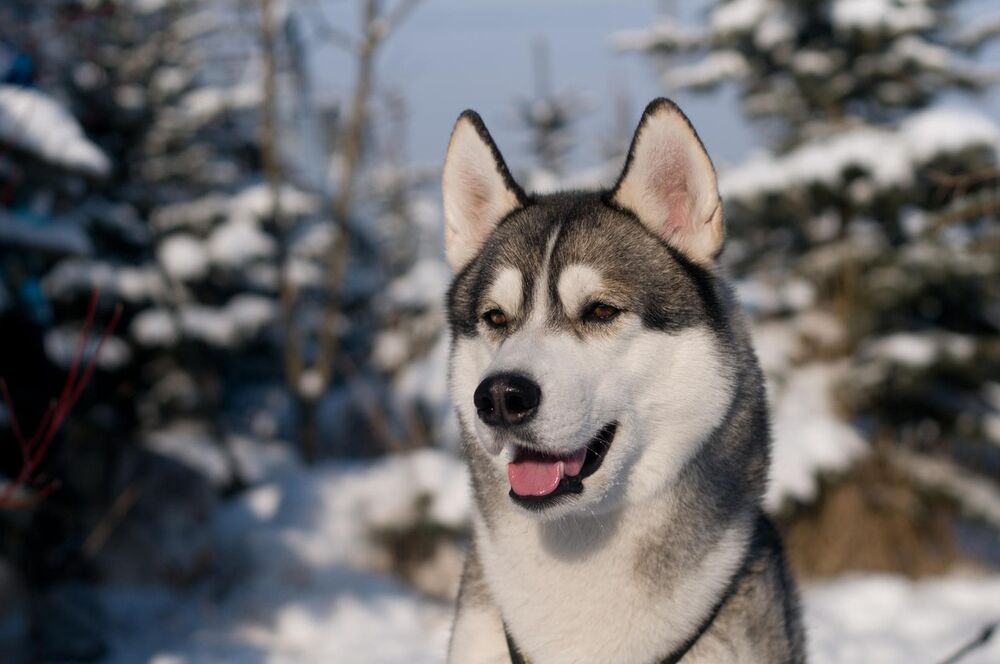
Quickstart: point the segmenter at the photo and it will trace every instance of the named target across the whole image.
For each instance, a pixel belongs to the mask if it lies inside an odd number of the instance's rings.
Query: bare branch
[[[319,2],[313,0],[309,5],[309,13],[312,20],[313,35],[319,40],[340,48],[349,53],[356,53],[359,47],[358,39],[332,22],[327,15]]]
[[[396,6],[389,12],[386,17],[381,23],[381,30],[380,39],[383,40],[389,37],[406,19],[413,10],[420,4],[421,0],[400,0]]]
[[[17,509],[31,506],[43,499],[58,487],[56,482],[43,482],[38,472],[57,433],[95,371],[105,342],[112,334],[122,314],[122,308],[120,304],[115,307],[112,317],[103,330],[93,351],[85,363],[84,356],[96,315],[98,294],[95,290],[91,296],[76,352],[70,366],[70,370],[58,398],[48,409],[31,437],[27,439],[16,418],[13,399],[5,382],[0,377],[0,392],[11,418],[13,432],[22,457],[22,466],[17,476],[0,490],[0,509]],[[35,487],[35,494],[26,498],[20,498],[18,494],[29,487]]]

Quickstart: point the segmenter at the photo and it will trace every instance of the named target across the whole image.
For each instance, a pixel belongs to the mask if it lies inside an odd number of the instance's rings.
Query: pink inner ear
[[[659,211],[661,234],[666,239],[690,229],[691,223],[691,194],[688,187],[686,156],[679,150],[670,150],[662,149],[649,157],[653,166],[649,171],[649,179],[646,184],[647,196],[652,204],[651,208]]]
[[[465,183],[465,195],[467,199],[468,212],[472,218],[479,218],[486,210],[490,202],[489,192],[487,186],[480,179],[469,177]]]

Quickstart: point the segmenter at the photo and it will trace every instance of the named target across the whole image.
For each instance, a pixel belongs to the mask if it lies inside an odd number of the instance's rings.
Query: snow
[[[191,234],[175,234],[164,239],[157,248],[157,259],[167,274],[174,279],[181,281],[191,281],[201,279],[209,272],[209,254],[201,240]]]
[[[333,223],[327,222],[311,224],[303,230],[293,239],[291,252],[305,258],[321,258],[326,254],[337,235],[337,231]]]
[[[211,234],[208,239],[208,254],[213,262],[224,267],[235,268],[257,259],[267,258],[275,254],[277,250],[276,242],[252,222],[232,220],[219,225]]]
[[[470,507],[468,477],[462,462],[441,451],[426,450],[364,463],[330,463],[306,469],[291,463],[258,486],[226,503],[210,525],[226,564],[225,580],[179,589],[151,587],[105,587],[99,591],[112,628],[110,664],[143,661],[163,663],[210,661],[296,663],[349,660],[352,664],[419,664],[443,661],[453,612],[450,602],[423,597],[384,572],[385,552],[371,535],[375,529],[412,523],[415,505],[427,495],[432,522],[451,527],[466,526]],[[811,663],[818,664],[849,662],[905,663],[941,661],[972,640],[989,621],[1000,619],[1000,577],[954,576],[914,582],[893,575],[848,576],[802,587]],[[994,639],[962,660],[964,664],[982,664],[999,661],[1000,639]],[[454,566],[438,572],[449,578],[452,594],[460,571]]]
[[[435,259],[421,259],[415,263],[408,272],[394,280],[389,286],[386,292],[386,297],[397,306],[407,307],[443,306],[445,294],[452,277],[451,269],[442,261]]]
[[[151,224],[154,229],[160,231],[167,231],[182,227],[187,227],[193,230],[206,230],[216,218],[221,217],[227,213],[229,197],[219,194],[211,194],[196,199],[170,204],[158,208],[151,214]]]
[[[442,334],[429,352],[424,356],[405,365],[394,380],[393,389],[396,396],[405,403],[422,404],[432,419],[433,425],[432,438],[439,444],[453,449],[457,448],[460,437],[459,425],[449,398],[448,374],[449,340],[447,335]]]
[[[309,469],[287,466],[257,487],[231,501],[219,513],[212,527],[235,587],[223,592],[196,587],[185,592],[148,589],[112,589],[101,591],[114,628],[112,662],[151,661],[256,661],[279,662],[342,661],[346,652],[352,662],[440,662],[452,614],[448,603],[425,598],[376,570],[386,565],[385,552],[372,536],[376,529],[411,524],[418,504],[428,495],[428,517],[435,523],[454,528],[464,527],[469,511],[468,476],[462,463],[445,453],[427,450],[364,464],[328,464]],[[457,566],[446,572],[453,591],[458,572]]]
[[[995,14],[991,16],[985,16],[962,27],[961,31],[956,38],[956,42],[966,48],[973,49],[980,47],[988,41],[1000,35],[1000,14]]]
[[[900,332],[872,340],[862,350],[862,356],[869,360],[876,360],[913,368],[925,368],[943,358],[957,362],[966,362],[970,360],[975,350],[975,340],[971,337],[954,333],[936,332],[915,333],[907,332]]]
[[[893,463],[928,492],[932,492],[948,498],[961,508],[962,512],[967,516],[991,525],[995,529],[1000,529],[1000,490],[992,479],[981,473],[969,470],[945,458],[916,453],[905,449],[898,449],[893,452]]]
[[[300,258],[292,257],[286,262],[284,270],[285,278],[290,285],[298,288],[310,286],[322,286],[324,276],[324,269],[314,262]]]
[[[795,311],[804,309],[812,305],[816,299],[816,291],[814,286],[804,279],[791,277],[768,283],[760,278],[739,280],[735,286],[738,299],[746,310],[756,316],[767,316],[786,311]]]
[[[249,294],[240,294],[235,296],[227,303],[226,310],[227,314],[232,317],[236,325],[247,335],[252,335],[275,319],[276,307],[272,299],[264,296]]]
[[[68,259],[60,262],[42,281],[47,292],[54,298],[67,298],[80,293],[88,293],[95,289],[106,295],[113,296],[132,302],[155,299],[163,295],[166,289],[160,274],[154,269],[115,265],[108,262],[79,259]]]
[[[841,187],[843,173],[853,166],[868,172],[873,183],[880,188],[901,187],[911,183],[918,167],[940,155],[954,153],[973,147],[996,150],[1000,132],[995,123],[985,116],[972,111],[952,108],[934,108],[911,115],[895,130],[861,126],[806,143],[781,156],[759,155],[740,166],[722,171],[719,184],[722,195],[731,199],[745,199],[818,183],[831,188]]]
[[[710,24],[714,31],[723,34],[748,31],[758,24],[764,18],[770,7],[770,2],[766,0],[734,0],[719,6],[710,14]]]
[[[96,145],[86,138],[79,124],[55,99],[37,90],[10,85],[0,84],[0,141],[32,153],[50,163],[93,176],[104,176],[110,172],[111,164],[107,157]]]
[[[933,27],[935,23],[935,12],[921,0],[912,0],[901,2],[894,0],[834,0],[831,10],[831,18],[835,28],[842,31],[883,32],[893,35],[917,31]]]
[[[772,408],[773,460],[771,478],[765,498],[765,506],[774,512],[789,500],[808,503],[817,496],[821,475],[846,470],[857,459],[866,453],[868,446],[855,429],[838,416],[832,399],[833,387],[841,377],[845,368],[843,364],[814,363],[788,372],[782,384],[771,383],[769,393]]]
[[[792,57],[792,67],[798,74],[806,74],[814,76],[823,76],[828,75],[833,72],[837,64],[829,52],[807,49],[799,49]]]
[[[309,368],[302,371],[298,382],[297,389],[299,394],[306,398],[315,400],[321,397],[326,381],[319,370],[313,368]]]
[[[675,65],[665,74],[665,80],[668,85],[675,87],[689,88],[707,87],[726,80],[743,78],[749,71],[749,67],[743,55],[736,51],[713,51],[703,58],[691,64],[681,65]]]
[[[909,664],[913,662],[942,662],[976,637],[985,625],[1000,619],[1000,577],[988,578],[962,577],[915,582],[892,576],[873,575],[848,577],[826,584],[806,588],[805,614],[813,663],[876,662],[880,664]],[[995,635],[987,644],[962,658],[961,664],[988,664],[1000,661],[1000,639]]]
[[[789,318],[757,322],[752,329],[754,347],[767,380],[773,439],[771,477],[765,497],[765,508],[778,513],[790,503],[811,503],[816,497],[823,476],[844,472],[870,449],[863,438],[840,414],[834,399],[835,387],[842,381],[849,366],[848,361],[823,361],[800,363],[807,348],[813,351],[841,347],[845,334],[842,323],[830,314],[819,310],[804,310]],[[763,302],[773,312],[786,310],[784,302]],[[746,292],[740,292],[741,301]]]
[[[130,327],[130,335],[143,345],[151,347],[156,346],[169,346],[175,344],[180,336],[173,316],[168,311],[158,308],[153,308],[140,312],[133,320]]]
[[[908,36],[895,40],[892,46],[891,56],[897,56],[907,64],[914,63],[927,71],[946,71],[952,66],[952,54],[950,50],[944,47],[933,44],[922,38],[915,35]]]
[[[214,346],[226,348],[252,338],[273,321],[276,314],[276,306],[273,300],[264,296],[247,294],[235,295],[224,307],[213,307],[195,304],[184,305],[179,308],[180,326],[185,334]]]
[[[612,45],[620,51],[644,51],[662,48],[670,50],[686,48],[697,45],[704,37],[700,29],[695,27],[680,24],[666,16],[660,16],[648,29],[626,30],[614,33],[611,38]]]
[[[229,201],[229,213],[231,218],[239,220],[260,220],[270,216],[274,207],[275,197],[272,192],[271,187],[265,183],[260,183],[243,189]],[[281,213],[285,218],[305,216],[316,212],[319,207],[319,200],[310,194],[286,184],[279,188],[277,198]]]
[[[212,194],[163,206],[152,213],[152,225],[155,230],[164,231],[185,227],[195,231],[206,232],[217,219],[228,218],[231,222],[252,223],[268,218],[272,214],[274,198],[270,186],[264,183],[257,183],[244,188],[230,195]],[[278,198],[281,214],[287,218],[299,217],[315,213],[319,208],[319,202],[316,197],[290,185],[284,185],[279,189]]]
[[[246,82],[230,87],[203,87],[187,93],[182,98],[180,104],[182,112],[191,119],[200,122],[207,122],[224,111],[253,108],[260,104],[261,86],[249,77]]]
[[[794,40],[796,28],[790,19],[782,12],[769,13],[759,24],[754,34],[754,42],[760,48],[766,50],[773,49]]]
[[[222,448],[223,443],[215,440],[198,426],[181,423],[175,425],[169,429],[153,431],[147,436],[144,446],[157,453],[175,460],[189,467],[197,470],[216,486],[224,486],[231,477],[232,472],[227,456]]]
[[[921,161],[927,161],[939,154],[954,153],[971,146],[983,145],[995,149],[1000,139],[1000,130],[995,123],[986,116],[970,110],[950,108],[938,108],[915,114],[909,117],[902,123],[901,132],[906,140],[906,149],[915,158]]]
[[[72,364],[80,342],[82,328],[77,325],[65,325],[47,330],[43,341],[46,354],[53,362],[64,369],[68,369]],[[97,360],[97,366],[103,370],[112,371],[125,365],[131,359],[131,350],[126,342],[115,336],[109,336],[104,342]],[[91,335],[85,344],[84,357],[85,362],[96,351],[100,336]]]
[[[211,345],[225,348],[235,345],[237,338],[237,330],[232,319],[225,315],[224,311],[207,306],[195,305],[186,305],[179,310],[182,330],[188,335]]]
[[[178,462],[201,473],[216,487],[223,487],[234,478],[234,472],[244,481],[250,483],[261,482],[288,474],[296,467],[295,453],[289,444],[279,441],[258,440],[244,436],[230,435],[223,440],[215,439],[201,423],[182,421],[173,422],[170,427],[151,431],[143,442],[144,447]],[[251,492],[246,499],[255,504],[267,499]]]

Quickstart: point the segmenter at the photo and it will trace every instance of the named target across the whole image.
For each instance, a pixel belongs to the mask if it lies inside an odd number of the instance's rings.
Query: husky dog
[[[785,563],[781,542],[760,506],[769,468],[769,428],[763,380],[744,321],[716,263],[724,239],[722,212],[713,165],[689,121],[671,101],[659,98],[645,109],[619,180],[610,191],[529,195],[517,185],[477,113],[465,111],[453,130],[443,171],[446,255],[456,275],[447,299],[452,342],[450,380],[474,487],[473,540],[463,574],[449,650],[449,660],[457,664],[500,663],[804,663],[804,640],[795,587]]]

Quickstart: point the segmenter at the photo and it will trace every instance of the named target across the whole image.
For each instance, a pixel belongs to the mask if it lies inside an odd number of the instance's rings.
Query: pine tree
[[[773,508],[811,502],[816,496],[816,481],[796,482],[796,476],[838,469],[865,451],[859,436],[872,445],[893,476],[920,486],[924,523],[937,512],[927,495],[946,493],[977,517],[999,527],[996,508],[969,498],[978,473],[996,481],[1000,468],[979,462],[998,438],[996,376],[1000,372],[999,321],[991,304],[1000,297],[1000,179],[997,124],[977,111],[940,106],[937,100],[950,93],[984,91],[997,80],[995,72],[977,62],[975,55],[997,36],[996,22],[963,27],[957,19],[958,2],[824,0],[804,3],[773,0],[736,0],[714,4],[703,26],[683,26],[666,17],[648,30],[617,35],[618,46],[651,55],[668,90],[712,91],[730,83],[739,89],[742,109],[770,137],[771,149],[720,175],[731,240],[724,260],[741,277],[740,294],[753,313],[762,360],[769,374],[776,421],[777,462],[770,500]]]

